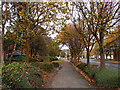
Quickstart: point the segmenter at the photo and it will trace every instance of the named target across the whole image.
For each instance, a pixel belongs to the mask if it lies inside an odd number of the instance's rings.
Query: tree
[[[46,37],[41,35],[39,36],[34,38],[31,43],[30,48],[31,46],[31,56],[33,56],[33,52],[36,56],[37,52],[40,56],[48,56],[49,54],[49,47],[48,49],[47,44],[45,40]]]
[[[63,50],[61,51],[60,52],[60,57],[63,57],[64,58],[66,54],[65,53]]]
[[[79,60],[79,56],[80,58],[83,48],[83,44],[81,43],[83,43],[81,39],[79,38],[81,38],[78,34],[74,29],[74,27],[71,23],[70,26],[68,23],[61,31],[57,37],[58,37],[58,40],[59,38],[62,42],[62,44],[65,44],[69,47],[72,59],[71,57],[72,60],[73,56],[76,62],[76,58],[78,55],[78,62]]]
[[[120,8],[119,2],[88,2],[90,3],[78,2],[80,3],[76,3],[76,5],[79,9],[81,11],[81,15],[83,15],[87,23],[87,25],[89,29],[93,35],[96,39],[99,45],[100,49],[100,68],[103,69],[105,68],[104,51],[104,46],[103,48],[104,39],[107,33],[109,32],[110,28],[114,26],[120,19],[119,15],[118,14],[119,6]],[[88,5],[89,3],[89,7]]]
[[[49,56],[55,56],[53,57],[58,56],[59,56],[60,53],[59,44],[56,40],[49,37],[47,39],[46,37],[46,42],[49,49]]]
[[[44,2],[35,3],[25,2],[20,3],[20,2],[18,3],[14,3],[14,7],[15,5],[17,12],[18,17],[19,15],[19,27],[22,34],[23,32],[26,42],[26,62],[28,62],[29,53],[30,49],[30,43],[31,39],[37,36],[39,30],[40,31],[42,26],[43,27],[44,27],[45,30],[48,31],[52,29],[53,31],[55,27],[55,26],[50,27],[50,22],[53,21],[55,22],[56,21],[58,22],[56,23],[60,23],[60,21],[57,21],[58,20],[56,16],[58,12],[59,13],[65,13],[65,11],[63,11],[64,7],[63,8],[62,4],[57,5],[56,3],[52,2],[50,3],[46,2],[42,3]],[[13,19],[14,23],[15,22],[17,21]]]
[[[8,14],[8,2],[4,3],[2,2],[1,10],[2,16],[1,21],[2,19],[2,34],[1,47],[1,65],[3,65],[4,64],[4,60],[3,55],[4,57],[4,51],[3,47],[4,37],[5,27],[7,20],[8,16],[7,18]],[[3,7],[6,7],[4,11]]]
[[[91,52],[93,47],[95,43],[95,40],[92,34],[89,29],[89,27],[88,27],[84,18],[81,14],[80,12],[81,12],[77,6],[76,3],[72,2],[74,3],[71,3],[71,5],[69,9],[70,14],[70,18],[75,28],[75,29],[79,34],[80,35],[83,42],[85,48],[87,52],[87,67],[89,64],[89,60],[90,52]]]

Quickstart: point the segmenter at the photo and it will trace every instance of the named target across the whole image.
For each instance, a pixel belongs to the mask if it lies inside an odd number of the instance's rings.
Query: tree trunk
[[[4,64],[4,59],[3,55],[4,57],[3,52],[3,46],[2,39],[0,39],[0,51],[1,49],[0,54],[1,54],[0,57],[1,61],[0,62],[2,67]]]
[[[78,63],[79,61],[80,56],[78,54]]]
[[[25,62],[29,62],[29,54],[30,44],[29,39],[26,38],[26,55]]]
[[[104,69],[105,67],[105,61],[104,52],[103,43],[101,43],[100,46],[100,69]],[[101,42],[103,42],[102,40]]]
[[[104,40],[104,32],[103,34],[104,28],[102,28],[100,34],[100,40],[99,44],[100,50],[100,69],[104,69],[105,67],[105,63],[104,50],[103,42]]]
[[[4,38],[4,33],[5,29],[4,31],[5,27],[5,26],[7,18],[7,10],[8,2],[6,2],[6,6],[4,18],[4,22],[2,21],[2,36],[1,47],[1,65],[4,65],[4,50],[3,46]],[[2,5],[1,8],[1,14],[3,11],[3,5],[1,4]],[[3,17],[4,16],[0,15],[2,18],[0,18],[2,20],[3,19]]]
[[[71,56],[71,61],[73,61],[73,56]]]
[[[109,56],[110,54],[110,59],[112,59],[111,56],[111,51],[110,49]]]
[[[4,38],[4,25],[2,25],[2,35],[1,48],[1,64],[4,65],[4,50],[3,46]]]
[[[76,55],[74,55],[74,62],[76,62]]]
[[[14,47],[12,53],[9,59],[10,64],[11,62],[11,61],[15,52],[16,44],[15,42]]]
[[[33,55],[33,49],[31,47],[31,58]]]
[[[103,69],[105,68],[105,64],[104,53],[102,48],[99,49],[101,49],[100,52],[100,68]]]
[[[89,48],[87,48],[87,67],[89,64],[89,57],[90,55]]]
[[[107,61],[108,54],[106,54],[106,59]]]

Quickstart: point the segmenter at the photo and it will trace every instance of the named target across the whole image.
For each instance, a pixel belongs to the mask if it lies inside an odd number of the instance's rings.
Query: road
[[[105,66],[108,67],[113,68],[120,69],[120,62],[119,64],[115,63],[105,62]],[[99,65],[100,65],[100,61],[95,61],[94,59],[90,59],[90,64]],[[87,59],[81,59],[81,62],[83,62],[87,63]]]

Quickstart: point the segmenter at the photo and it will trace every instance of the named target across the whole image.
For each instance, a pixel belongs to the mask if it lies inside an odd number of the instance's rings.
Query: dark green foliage
[[[120,81],[119,83],[120,77],[119,73],[120,75],[120,70],[116,69],[112,69],[108,68],[103,70],[100,70],[99,66],[95,65],[89,65],[88,68],[86,63],[80,63],[82,64],[78,64],[77,67],[79,68],[89,76],[89,78],[94,78],[95,79],[98,86],[105,87],[116,88],[120,87]]]
[[[50,72],[54,70],[54,67],[53,63],[48,62],[44,62],[41,66],[41,70],[42,69],[47,72]]]
[[[45,60],[50,58],[50,56],[43,56],[38,59],[40,62],[46,61]]]
[[[74,61],[72,60],[69,62],[74,63]]]
[[[51,56],[50,59],[50,61],[55,61],[59,59],[53,56]]]
[[[40,61],[36,58],[29,57],[29,61],[32,62],[37,62]]]
[[[12,60],[14,61],[25,61],[25,57],[23,56],[19,56],[16,58]]]
[[[75,66],[78,65],[78,62],[73,62],[73,63]]]
[[[78,62],[71,60],[70,62],[74,64],[76,67],[78,64]]]
[[[89,77],[90,78],[94,78],[97,73],[98,73],[100,69],[99,70],[99,66],[95,65],[90,65],[87,67],[85,67],[84,71]]]
[[[113,88],[117,87],[115,88],[119,87],[120,87],[120,80],[119,82],[120,78],[120,69],[118,72],[118,69],[104,69],[106,70],[101,70],[100,72],[96,74],[95,78],[97,82],[97,85],[104,87],[109,87]]]
[[[54,70],[54,66],[53,63],[49,62],[36,62],[31,64],[41,69],[46,72],[50,72]]]
[[[2,70],[2,74],[3,72],[2,77],[3,82],[2,80],[3,89],[4,88],[13,88],[11,89],[16,88],[36,88],[34,87],[38,88],[41,87],[42,82],[43,84],[42,71],[41,73],[40,69],[36,68],[37,67],[32,66],[29,64],[25,63],[21,63],[21,64],[17,62],[13,62],[15,63],[9,64],[8,65],[3,67]]]
[[[57,62],[52,62],[54,66],[55,67],[59,67],[59,63]]]
[[[104,60],[112,61],[114,59],[106,59]]]
[[[24,62],[25,61],[25,57],[23,56],[19,56],[16,58],[12,58],[11,62]],[[5,59],[4,58],[5,64],[6,65],[10,64],[9,63],[9,58]]]
[[[5,61],[9,61],[9,58],[5,59],[3,60]]]
[[[85,67],[88,65],[86,63],[82,63],[82,62],[75,67],[77,67],[82,70],[85,70]]]

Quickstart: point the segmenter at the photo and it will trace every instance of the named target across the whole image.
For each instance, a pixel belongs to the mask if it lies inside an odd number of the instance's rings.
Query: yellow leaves
[[[104,2],[101,3],[104,4]]]
[[[94,16],[97,14],[93,13],[93,17]]]
[[[110,22],[112,19],[113,18],[110,18]]]
[[[28,74],[28,72],[25,73]]]
[[[43,87],[44,87],[44,84],[40,85]]]
[[[21,16],[23,16],[21,10],[18,14]]]
[[[115,5],[112,6],[115,7]]]
[[[107,9],[108,9],[108,7],[104,8]]]
[[[56,10],[54,9],[52,9],[52,12],[56,12]]]

